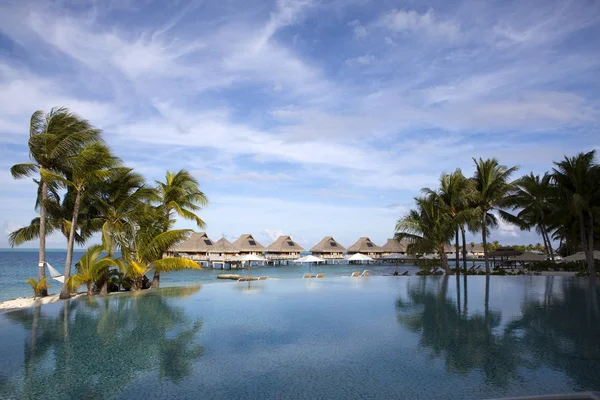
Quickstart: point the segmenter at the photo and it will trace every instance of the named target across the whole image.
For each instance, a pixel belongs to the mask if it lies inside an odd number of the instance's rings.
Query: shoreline
[[[0,302],[0,313],[8,312],[26,308],[55,303],[63,300],[59,299],[59,294],[55,294],[40,298],[34,298],[33,296],[17,298]],[[529,276],[545,276],[576,277],[574,272],[560,271],[541,271],[540,275],[504,275],[509,277],[512,276],[518,277]],[[83,297],[87,297],[87,292],[79,292],[70,298],[71,300]],[[185,287],[191,285],[183,285],[165,286],[160,288],[177,287]],[[122,292],[114,292],[107,294],[109,295],[127,293],[131,293],[124,291]],[[416,275],[400,276],[394,276],[394,278],[403,277],[401,278],[418,276]],[[282,280],[279,278],[268,278],[268,280]],[[209,283],[203,282],[198,284],[204,285]],[[470,276],[484,276],[482,275],[467,275]],[[455,276],[453,273],[447,276]],[[425,275],[429,277],[434,275]],[[210,283],[217,283],[216,281]]]

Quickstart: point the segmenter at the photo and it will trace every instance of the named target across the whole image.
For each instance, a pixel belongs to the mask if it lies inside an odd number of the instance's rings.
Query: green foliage
[[[38,297],[42,291],[46,291],[50,286],[47,282],[47,278],[44,278],[38,281],[37,279],[32,277],[33,278],[28,278],[25,282],[29,284],[32,288],[34,293],[34,297]]]

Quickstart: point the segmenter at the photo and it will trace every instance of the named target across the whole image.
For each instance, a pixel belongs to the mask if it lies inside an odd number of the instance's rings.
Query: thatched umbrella
[[[578,252],[574,254],[563,258],[563,261],[569,262],[578,261],[585,261],[586,257],[584,252]],[[600,251],[594,250],[593,253],[593,258],[596,259],[600,259]]]

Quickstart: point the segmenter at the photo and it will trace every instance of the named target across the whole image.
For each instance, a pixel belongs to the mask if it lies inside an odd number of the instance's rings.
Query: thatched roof
[[[334,253],[345,252],[346,250],[343,246],[336,241],[332,236],[326,236],[317,244],[313,247],[310,251],[314,253]]]
[[[270,253],[280,253],[301,252],[305,250],[300,246],[288,235],[284,235],[278,237],[272,244],[267,247],[266,251]]]
[[[171,250],[175,252],[204,253],[209,251],[213,248],[214,244],[205,232],[194,232],[188,239],[178,245],[173,247]]]
[[[387,241],[384,245],[380,247],[381,251],[385,253],[402,253],[406,252],[406,250],[408,243],[407,241],[403,239],[399,241],[395,239],[387,239]]]
[[[477,253],[483,253],[484,251],[483,246],[480,244],[475,244],[472,249],[470,244],[467,244],[467,250],[468,252]]]
[[[347,249],[349,253],[359,253],[357,252],[366,253],[381,253],[381,248],[375,244],[367,237],[362,237]]]
[[[265,247],[256,241],[251,234],[242,234],[233,244],[233,249],[237,252],[261,252],[265,251]]]
[[[517,256],[523,254],[523,253],[511,247],[501,247],[497,249],[488,253],[488,257],[512,257]]]
[[[212,253],[230,253],[232,254],[237,253],[236,252],[231,242],[230,242],[225,238],[224,237],[215,242],[213,248],[209,251]]]

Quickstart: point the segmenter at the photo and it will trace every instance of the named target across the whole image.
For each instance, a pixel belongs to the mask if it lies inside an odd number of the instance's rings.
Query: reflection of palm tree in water
[[[518,364],[518,353],[512,337],[504,335],[494,335],[492,330],[500,325],[501,313],[489,310],[489,295],[486,295],[486,310],[484,315],[467,316],[467,294],[465,289],[463,307],[460,311],[460,280],[457,278],[457,303],[447,298],[448,276],[444,276],[437,288],[427,287],[426,280],[422,280],[420,285],[410,286],[408,292],[409,302],[399,299],[396,304],[399,322],[412,331],[420,333],[421,337],[420,345],[431,350],[435,356],[443,358],[449,371],[465,374],[474,369],[479,369],[484,374],[486,381],[494,385],[504,385],[516,377]]]
[[[61,311],[57,316],[40,316],[40,309],[23,310],[6,314],[8,318],[21,323],[30,333],[25,343],[25,373],[24,388],[12,394],[17,397],[39,398],[49,395],[45,382],[54,382],[53,396],[78,398],[85,397],[100,398],[113,396],[141,375],[154,371],[159,371],[159,377],[177,383],[190,373],[196,359],[203,355],[203,347],[196,343],[197,334],[202,326],[201,321],[191,321],[182,309],[172,305],[167,297],[180,297],[190,294],[198,288],[170,288],[141,295],[116,295],[109,298],[91,298],[87,300],[65,302]],[[0,397],[10,394],[0,389]],[[43,368],[52,362],[54,368]]]
[[[600,386],[600,376],[597,369],[600,364],[600,314],[598,306],[600,295],[593,280],[589,280],[589,284],[581,284],[577,281],[563,279],[557,294],[553,294],[553,285],[547,286],[543,300],[532,300],[525,302],[522,308],[522,317],[510,323],[507,328],[508,332],[519,334],[523,356],[557,369],[563,370],[574,382],[573,390],[597,390]]]

